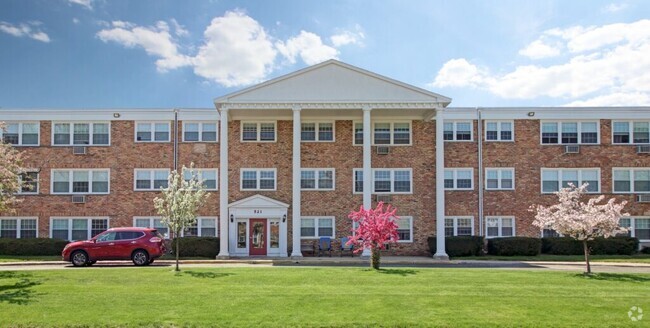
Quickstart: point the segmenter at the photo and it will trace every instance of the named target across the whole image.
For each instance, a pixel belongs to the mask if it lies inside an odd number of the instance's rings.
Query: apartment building
[[[399,255],[428,255],[427,237],[438,235],[438,257],[445,258],[444,236],[477,235],[492,237],[553,235],[553,231],[538,229],[532,225],[534,214],[528,211],[530,205],[555,203],[553,192],[566,185],[588,182],[590,192],[629,201],[626,210],[631,216],[621,221],[643,243],[650,244],[650,108],[544,108],[453,108],[449,98],[337,61],[331,60],[216,99],[212,109],[119,109],[81,110],[0,109],[0,120],[9,124],[1,137],[25,153],[27,171],[21,176],[26,186],[14,214],[0,214],[0,238],[52,237],[73,240],[87,239],[111,226],[151,226],[168,233],[153,209],[153,200],[171,170],[194,163],[196,170],[185,174],[199,174],[211,196],[198,221],[185,235],[221,236],[221,256],[302,256],[300,244],[328,236],[336,241],[351,234],[352,223],[347,217],[350,211],[382,201],[398,207],[400,242],[389,251]]]

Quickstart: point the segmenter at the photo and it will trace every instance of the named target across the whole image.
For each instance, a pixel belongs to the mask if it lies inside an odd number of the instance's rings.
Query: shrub
[[[459,236],[455,237],[445,237],[445,246],[446,252],[450,257],[469,256],[477,256],[482,255],[483,243],[483,237],[477,236]],[[437,249],[436,244],[436,237],[432,236],[428,238],[428,243],[431,254],[435,254]]]
[[[638,248],[638,239],[629,237],[611,237],[609,238],[597,238],[588,242],[592,255],[630,255],[635,253]],[[583,246],[581,242],[569,237],[551,237],[547,238],[542,238],[542,252],[546,254],[561,255],[580,255],[584,254]]]
[[[507,237],[505,238],[496,238],[488,239],[488,254],[502,256],[536,256],[540,254],[541,248],[541,241],[539,238],[525,237]]]
[[[640,252],[641,253],[646,254],[650,254],[650,247],[643,247]]]
[[[60,256],[64,248],[68,241],[59,239],[42,238],[20,239],[10,239],[0,238],[0,255],[7,255],[30,256]]]
[[[546,254],[561,255],[583,255],[584,253],[583,246],[581,242],[575,239],[568,237],[549,237],[547,238],[542,238],[542,253]]]
[[[180,257],[206,257],[215,258],[219,254],[220,248],[220,241],[218,237],[179,237]],[[176,239],[172,240],[172,247],[175,255]]]

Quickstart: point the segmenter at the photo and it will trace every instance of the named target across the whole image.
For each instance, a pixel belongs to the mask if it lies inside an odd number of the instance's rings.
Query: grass
[[[229,268],[202,269],[188,268],[176,275],[169,267],[105,268],[32,271],[0,271],[0,326],[200,326],[497,326],[576,326],[612,327],[633,325],[627,314],[631,306],[650,308],[650,274],[596,274],[590,277],[568,272],[483,269],[430,269],[392,268],[376,272],[365,268],[305,268],[283,267]]]
[[[62,256],[20,256],[4,255],[0,255],[0,263],[15,262],[40,261],[62,261]],[[181,257],[182,260],[214,260],[214,258],[204,257]],[[175,260],[175,255],[165,255],[158,259],[163,260]]]
[[[478,260],[501,261],[550,261],[555,262],[559,261],[574,262],[584,262],[584,255],[554,255],[542,254],[537,256],[495,256],[491,255],[481,256],[457,257],[452,258],[452,260]],[[591,262],[616,262],[639,263],[650,263],[650,254],[637,254],[633,255],[591,255],[590,258]]]

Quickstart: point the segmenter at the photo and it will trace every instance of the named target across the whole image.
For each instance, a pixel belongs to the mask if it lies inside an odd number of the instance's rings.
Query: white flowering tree
[[[531,211],[536,212],[533,224],[541,229],[549,228],[565,236],[571,237],[582,242],[583,246],[586,265],[586,275],[591,273],[589,258],[590,251],[587,242],[597,237],[610,237],[627,230],[619,226],[620,217],[630,215],[621,213],[627,202],[616,203],[614,197],[602,205],[605,195],[590,198],[585,204],[584,200],[588,184],[586,183],[579,187],[569,183],[570,188],[562,188],[557,194],[560,203],[547,207],[539,205],[531,207]]]
[[[14,195],[21,190],[21,183],[19,180],[19,176],[22,171],[21,163],[22,161],[21,154],[15,148],[1,140],[0,141],[0,213],[10,212],[12,208],[18,201]],[[3,122],[0,122],[0,129],[4,130],[5,126]]]
[[[179,266],[179,238],[182,231],[196,223],[196,218],[198,210],[205,202],[209,196],[206,192],[202,182],[196,174],[192,174],[191,179],[185,181],[183,172],[188,171],[193,172],[193,163],[189,168],[183,167],[182,172],[172,171],[168,177],[168,186],[165,188],[161,188],[162,196],[154,198],[154,205],[158,213],[161,217],[162,223],[168,226],[176,239],[176,271],[180,271]]]

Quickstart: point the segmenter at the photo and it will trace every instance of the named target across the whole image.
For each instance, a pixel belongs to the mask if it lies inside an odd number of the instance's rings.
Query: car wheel
[[[74,266],[77,267],[85,266],[88,262],[88,258],[87,254],[83,251],[75,251],[71,256],[71,261]]]
[[[143,250],[136,250],[132,255],[132,259],[133,263],[137,266],[142,266],[148,264],[149,264],[149,256],[147,252]]]

